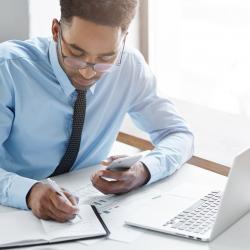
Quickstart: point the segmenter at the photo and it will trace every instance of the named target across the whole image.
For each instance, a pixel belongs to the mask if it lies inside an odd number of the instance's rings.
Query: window
[[[170,97],[186,120],[187,120],[195,134],[195,155],[224,165],[231,166],[234,157],[250,145],[250,49],[250,0],[148,0],[149,4],[149,63],[158,79],[159,95]]]
[[[156,74],[159,81],[159,89],[161,94],[188,101],[228,113],[246,116],[250,116],[250,5],[250,1],[246,0],[178,0],[174,1],[170,0],[149,0],[150,40],[150,64]]]

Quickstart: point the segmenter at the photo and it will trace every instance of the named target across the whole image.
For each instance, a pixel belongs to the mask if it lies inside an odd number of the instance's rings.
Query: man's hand
[[[69,200],[71,201],[72,205],[69,205],[62,196],[59,195],[50,185],[41,183],[39,182],[34,185],[31,189],[26,198],[28,206],[37,217],[42,219],[49,220],[55,220],[59,222],[64,222],[71,219],[75,217],[75,215],[79,212],[76,206],[78,202],[76,197],[68,192],[64,191],[64,193]]]
[[[112,162],[113,161],[120,158],[128,157],[129,156],[124,154],[122,155],[117,155],[108,157],[107,159],[102,161],[101,164],[105,166],[107,166],[111,164]]]
[[[127,170],[123,171],[101,170],[97,171],[92,177],[91,179],[93,186],[97,188],[100,191],[105,194],[119,194],[128,192],[134,189],[147,183],[150,178],[150,174],[148,170],[141,162],[137,162]],[[105,178],[110,178],[115,179],[110,181],[103,179]],[[112,157],[112,161],[118,158],[120,157]]]

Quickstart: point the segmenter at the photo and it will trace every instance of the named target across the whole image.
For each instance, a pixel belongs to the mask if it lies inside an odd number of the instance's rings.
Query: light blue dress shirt
[[[57,166],[65,152],[71,132],[73,105],[76,98],[76,91],[58,62],[56,42],[48,38],[38,38],[26,41],[10,41],[0,44],[0,204],[23,209],[27,209],[26,196],[33,184],[51,174]],[[176,112],[171,102],[156,95],[156,80],[140,53],[133,49],[126,48],[121,66],[114,66],[112,72],[103,75],[87,93],[87,108],[80,149],[78,156],[72,170],[79,169],[96,164],[106,158],[116,138],[126,113],[130,115],[139,127],[150,134],[153,144],[157,147],[149,154],[141,160],[149,169],[151,176],[149,183],[154,182],[173,173],[177,169],[193,154],[193,136],[183,120]]]

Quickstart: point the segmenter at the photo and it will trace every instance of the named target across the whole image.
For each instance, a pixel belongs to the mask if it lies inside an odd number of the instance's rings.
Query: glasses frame
[[[62,41],[67,45],[68,45],[63,38],[61,24],[61,20],[59,23],[59,40],[58,44],[60,48],[59,48],[62,58],[64,64],[65,64],[69,67],[76,70],[85,69],[89,67],[91,67],[93,71],[101,73],[109,72],[109,70],[105,71],[102,72],[95,69],[95,66],[99,64],[105,64],[110,65],[110,68],[112,68],[112,66],[119,66],[121,65],[124,52],[126,40],[127,34],[123,39],[123,43],[121,52],[119,61],[116,63],[111,64],[109,63],[90,63],[83,60],[80,60],[79,57],[75,56],[68,56],[64,55],[63,51],[62,50]],[[83,62],[87,65],[83,67],[75,68],[70,66],[66,63],[65,63],[65,59],[67,59],[68,58],[73,58]],[[117,59],[118,55],[117,56],[115,60]]]

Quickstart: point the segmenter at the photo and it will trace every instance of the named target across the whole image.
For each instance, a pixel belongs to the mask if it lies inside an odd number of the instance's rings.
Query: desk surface
[[[250,229],[250,217],[249,215],[248,224],[243,226],[245,230],[240,235],[239,224],[241,221],[232,227],[226,232],[210,243],[205,243],[177,237],[141,229],[134,229],[142,232],[142,234],[134,241],[131,244],[105,239],[94,244],[87,246],[76,242],[72,243],[30,248],[28,249],[45,250],[51,250],[60,249],[64,250],[68,249],[72,250],[85,249],[93,249],[97,250],[110,249],[108,250],[117,249],[132,249],[136,250],[141,249],[153,249],[157,248],[157,250],[175,249],[196,250],[216,250],[249,249],[250,244],[250,240],[248,236]],[[205,185],[210,189],[222,188],[226,182],[227,178],[214,173],[191,165],[186,164],[172,176],[166,179],[145,188],[157,188],[168,191],[181,185],[182,183],[187,182],[192,183],[198,187],[201,185]],[[92,167],[68,174],[64,176],[57,177],[57,182],[64,187],[72,190],[76,189],[85,182],[97,167]],[[245,224],[247,223],[244,217]]]

